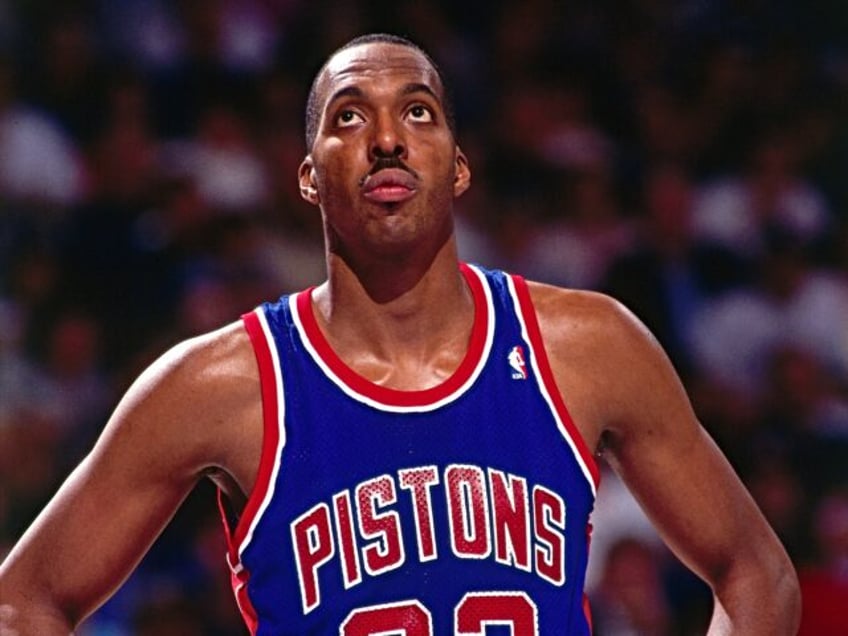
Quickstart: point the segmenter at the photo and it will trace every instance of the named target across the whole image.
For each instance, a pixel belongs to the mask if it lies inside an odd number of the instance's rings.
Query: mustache
[[[417,180],[420,178],[417,172],[408,166],[396,155],[384,157],[378,157],[370,169],[359,181],[359,187],[363,186],[369,177],[385,169],[400,169],[406,171]]]

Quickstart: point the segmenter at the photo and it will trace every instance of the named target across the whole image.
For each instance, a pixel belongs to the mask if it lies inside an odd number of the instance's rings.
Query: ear
[[[315,174],[314,165],[310,155],[307,156],[300,165],[298,172],[299,188],[301,196],[304,200],[314,205],[318,205],[320,201],[315,181]]]
[[[471,183],[471,173],[468,159],[458,145],[455,152],[455,168],[454,191],[454,197],[459,197],[468,189]]]

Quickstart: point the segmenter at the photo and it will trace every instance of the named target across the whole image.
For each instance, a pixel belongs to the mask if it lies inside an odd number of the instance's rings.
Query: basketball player
[[[715,597],[711,634],[794,634],[800,613],[796,578],[788,557],[727,462],[696,420],[680,383],[660,348],[634,317],[608,297],[546,286],[458,261],[452,218],[452,202],[470,186],[470,168],[457,143],[440,73],[425,52],[391,35],[356,40],[333,55],[315,79],[307,110],[307,155],[298,173],[302,196],[320,208],[325,231],[328,279],[323,285],[260,307],[236,323],[176,346],[142,375],[121,401],[98,443],[10,554],[0,571],[2,600],[16,616],[9,626],[22,635],[66,634],[110,596],[132,570],[197,481],[208,476],[220,487],[235,597],[251,633],[263,635],[486,634],[489,625],[509,625],[516,636],[591,633],[583,591],[591,513],[599,476],[594,453],[603,453],[639,499],[674,552],[712,587]]]

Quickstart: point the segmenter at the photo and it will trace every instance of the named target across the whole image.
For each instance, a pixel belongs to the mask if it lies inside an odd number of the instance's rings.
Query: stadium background
[[[303,107],[309,81],[328,52],[358,33],[385,30],[409,36],[432,53],[453,85],[462,144],[474,170],[474,186],[457,204],[462,257],[558,284],[606,291],[625,301],[654,330],[684,378],[700,418],[732,461],[787,547],[803,578],[805,609],[803,634],[848,634],[848,265],[848,9],[842,0],[666,0],[482,2],[332,2],[317,0],[0,0],[0,557],[95,440],[109,412],[134,376],[171,343],[229,321],[261,301],[321,280],[323,269],[319,215],[298,197],[295,173],[303,152]],[[79,631],[82,636],[243,634],[229,590],[213,491],[204,484],[194,493],[125,587]],[[604,473],[589,582],[598,635],[702,633],[710,603],[704,588],[668,554],[616,478]]]

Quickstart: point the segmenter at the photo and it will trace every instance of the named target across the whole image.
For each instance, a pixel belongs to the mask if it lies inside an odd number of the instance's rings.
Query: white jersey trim
[[[264,310],[258,307],[255,311],[258,317],[264,337],[269,348],[273,366],[277,403],[276,419],[278,430],[277,448],[275,450],[273,467],[267,484],[257,484],[253,487],[266,488],[262,500],[255,514],[251,520],[247,532],[238,547],[239,558],[251,543],[255,529],[263,517],[265,511],[273,498],[281,463],[282,453],[286,442],[284,385],[280,362],[276,344],[266,318]]]
[[[597,498],[597,487],[591,471],[585,461],[581,453],[563,421],[545,384],[543,374],[538,364],[539,357],[536,348],[535,339],[531,338],[527,327],[526,320],[519,301],[512,276],[507,275],[508,287],[516,315],[521,327],[522,336],[531,351],[531,364],[534,371],[533,375],[539,391],[543,397],[555,421],[562,436],[567,442],[591,489],[593,496]],[[540,341],[539,346],[545,346]]]
[[[485,275],[470,264],[469,269],[480,281],[485,300],[485,309],[487,313],[485,343],[481,355],[469,377],[455,390],[441,399],[429,403],[406,406],[389,404],[357,391],[333,371],[314,346],[307,333],[297,307],[297,295],[291,295],[288,300],[291,313],[300,338],[309,354],[325,375],[348,396],[362,403],[379,410],[398,413],[430,412],[455,401],[473,385],[486,365],[493,344],[495,325],[495,313],[492,298],[492,293]]]

